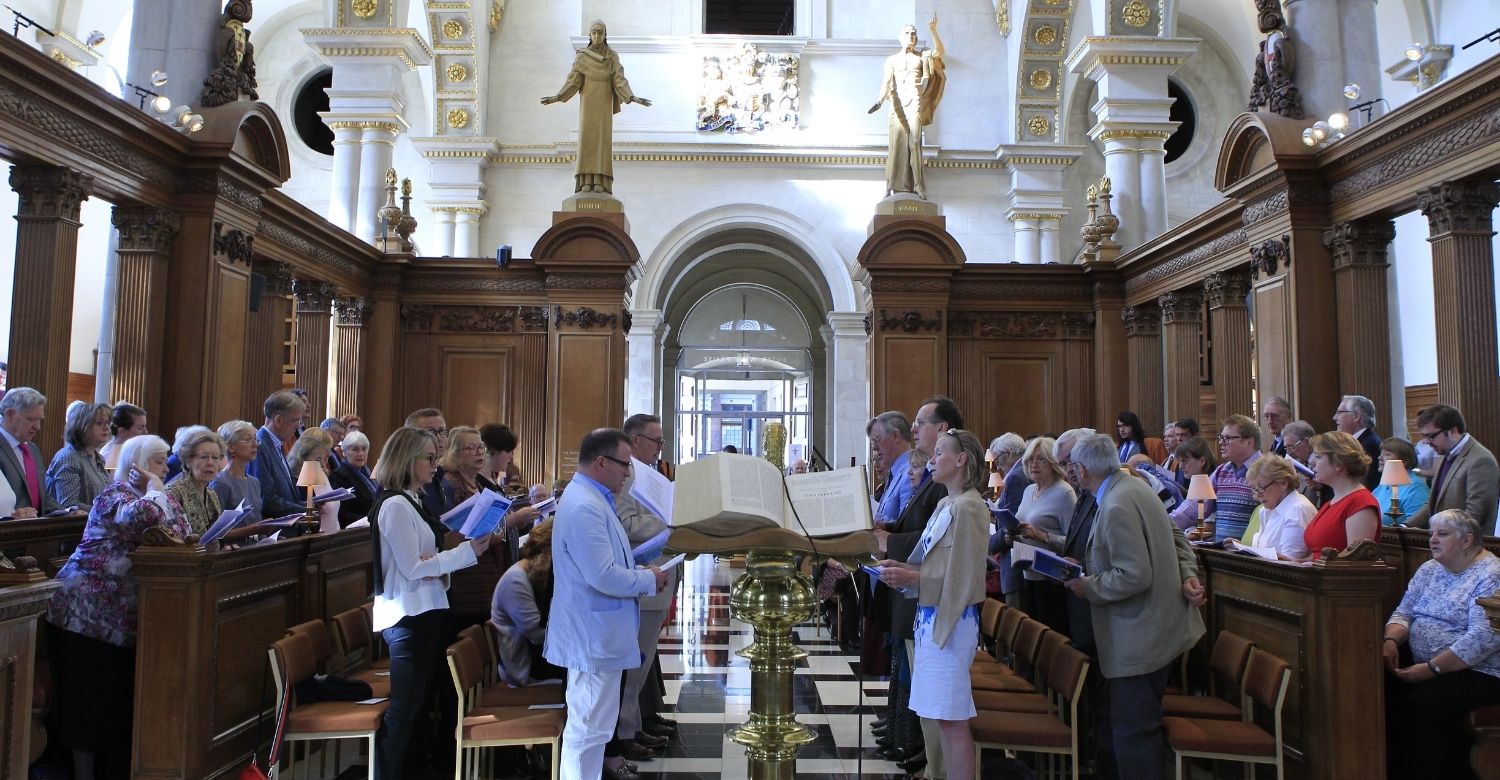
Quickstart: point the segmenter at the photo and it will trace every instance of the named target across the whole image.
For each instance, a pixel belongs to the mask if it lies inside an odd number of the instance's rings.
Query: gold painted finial
[[[1099,195],[1110,195],[1112,184],[1110,178],[1106,176],[1101,178],[1099,185]]]
[[[393,186],[397,184],[397,174],[395,168],[393,167],[388,169],[385,179],[387,186]]]
[[[1098,194],[1098,185],[1090,185],[1087,190],[1087,199],[1089,204],[1093,204],[1097,202]]]
[[[410,196],[412,192],[412,183],[410,178],[404,178],[401,183],[402,196]]]

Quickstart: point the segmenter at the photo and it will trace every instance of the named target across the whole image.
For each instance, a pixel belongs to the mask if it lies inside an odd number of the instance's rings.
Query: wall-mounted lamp
[[[147,98],[151,99],[152,109],[158,114],[164,114],[171,110],[171,102],[169,98],[153,90],[137,85],[126,83],[140,99],[139,106],[143,112],[146,108]]]
[[[1407,60],[1414,62],[1420,60],[1423,56],[1425,52],[1425,47],[1422,43],[1414,42],[1405,48],[1404,55]]]

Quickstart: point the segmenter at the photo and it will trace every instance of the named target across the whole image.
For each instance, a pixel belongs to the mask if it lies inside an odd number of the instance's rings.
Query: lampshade
[[[307,460],[302,463],[297,483],[298,486],[305,487],[327,484],[327,480],[321,464],[316,460]]]
[[[1209,475],[1192,475],[1186,498],[1191,501],[1206,500],[1213,500],[1217,498]]]
[[[1388,458],[1385,462],[1382,473],[1380,484],[1395,487],[1403,486],[1411,484],[1410,476],[1402,460],[1398,458]]]
[[[986,463],[993,463],[996,459],[995,453],[991,450],[986,449],[985,454],[985,459]]]
[[[1003,487],[1004,481],[1004,475],[999,472],[992,472],[989,474],[988,487],[995,488]]]

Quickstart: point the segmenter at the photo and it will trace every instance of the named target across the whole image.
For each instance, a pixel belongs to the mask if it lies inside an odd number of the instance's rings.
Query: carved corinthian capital
[[[46,217],[61,218],[76,222],[79,220],[81,203],[91,195],[95,181],[93,176],[67,168],[47,165],[17,165],[12,168],[9,180],[11,187],[20,196],[17,217]]]
[[[1151,336],[1160,334],[1161,318],[1161,312],[1155,305],[1147,304],[1124,307],[1121,311],[1127,337],[1132,336]]]
[[[1332,265],[1335,270],[1356,266],[1367,266],[1383,268],[1388,266],[1388,246],[1395,236],[1395,226],[1390,220],[1356,220],[1335,225],[1323,232],[1323,243],[1330,251]]]
[[[334,285],[327,282],[315,280],[296,279],[293,286],[293,291],[297,301],[297,312],[302,313],[328,313],[335,293]]]
[[[1202,321],[1201,309],[1202,305],[1202,295],[1195,290],[1178,290],[1161,295],[1158,299],[1158,305],[1161,309],[1163,324],[1169,325],[1179,323],[1198,323]]]
[[[1430,187],[1418,196],[1418,209],[1429,219],[1430,235],[1438,236],[1450,233],[1483,233],[1487,235],[1492,231],[1492,211],[1500,200],[1500,187],[1490,181],[1459,181]]]
[[[336,299],[333,303],[336,314],[336,321],[339,326],[362,327],[366,324],[373,307],[368,299],[360,297],[347,297]]]
[[[118,246],[120,250],[137,250],[167,253],[180,229],[181,219],[176,213],[152,206],[140,205],[120,205],[112,210],[111,220],[119,235]]]
[[[1248,272],[1235,270],[1210,273],[1204,280],[1204,289],[1210,309],[1215,309],[1227,306],[1237,306],[1244,307],[1251,287]]]

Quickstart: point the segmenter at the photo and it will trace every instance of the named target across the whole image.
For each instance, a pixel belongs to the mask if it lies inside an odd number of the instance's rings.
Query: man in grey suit
[[[640,616],[638,638],[642,659],[641,666],[626,671],[623,695],[616,735],[621,755],[630,760],[651,757],[651,748],[663,746],[668,742],[665,733],[651,733],[650,724],[658,732],[666,732],[659,725],[656,709],[645,707],[643,694],[655,663],[660,635],[677,584],[677,568],[667,570],[667,585],[656,593],[639,599]],[[625,421],[623,430],[630,439],[632,469],[623,489],[615,497],[616,512],[633,548],[646,542],[669,530],[671,525],[630,493],[638,473],[644,469],[655,469],[663,444],[661,418],[648,414],[636,414]],[[659,565],[667,560],[667,556],[658,554],[651,563]]]
[[[1451,406],[1440,404],[1423,409],[1418,416],[1418,431],[1442,458],[1430,490],[1428,502],[1414,513],[1406,524],[1412,527],[1427,528],[1432,515],[1447,509],[1462,509],[1475,518],[1485,533],[1493,535],[1496,529],[1497,494],[1500,490],[1500,467],[1492,453],[1466,432],[1466,423],[1459,410]]]
[[[47,514],[60,509],[55,500],[43,490],[42,477],[47,463],[33,440],[41,428],[45,415],[46,397],[30,387],[18,387],[8,391],[0,401],[0,436],[5,440],[4,455],[0,457],[0,471],[13,489],[16,496],[15,518],[21,518]]]
[[[1174,659],[1193,646],[1205,631],[1199,611],[1184,597],[1184,562],[1170,521],[1159,499],[1145,482],[1122,473],[1114,443],[1108,436],[1084,436],[1074,446],[1070,457],[1098,506],[1084,561],[1085,574],[1066,583],[1075,596],[1089,600],[1093,627],[1108,698],[1098,738],[1109,741],[1120,779],[1168,777],[1167,749],[1162,728],[1162,698]]]

